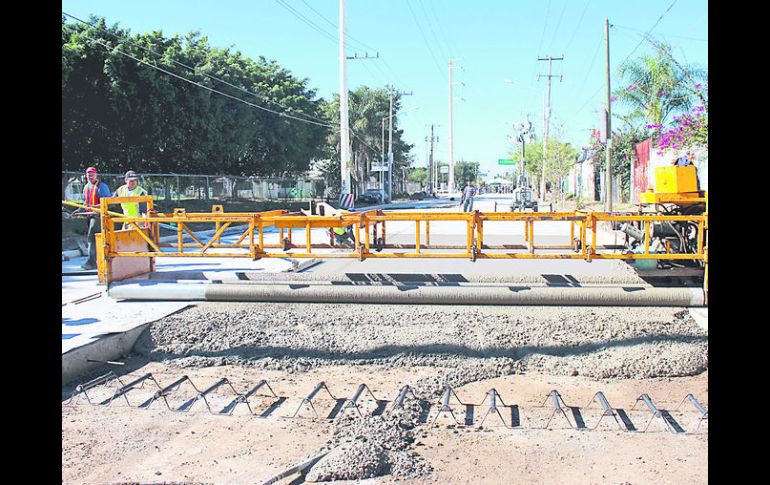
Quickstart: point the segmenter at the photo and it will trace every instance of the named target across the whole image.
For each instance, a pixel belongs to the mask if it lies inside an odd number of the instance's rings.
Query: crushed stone
[[[563,375],[580,375],[597,378],[637,378],[686,376],[700,373],[708,367],[708,333],[698,326],[685,308],[581,307],[491,307],[302,304],[284,303],[204,303],[154,322],[141,336],[133,350],[151,360],[171,361],[182,367],[204,367],[230,364],[290,372],[305,372],[318,366],[339,365],[380,365],[390,368],[419,366],[452,368],[467,367],[481,379],[487,376],[530,371]]]

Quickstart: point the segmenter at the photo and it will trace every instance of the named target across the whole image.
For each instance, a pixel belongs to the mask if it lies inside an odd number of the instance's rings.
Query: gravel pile
[[[388,367],[422,366],[466,369],[471,375],[466,382],[525,371],[604,378],[636,378],[686,376],[703,372],[708,366],[708,334],[698,327],[685,308],[569,307],[492,307],[298,304],[286,303],[205,303],[159,320],[144,332],[134,348],[137,352],[154,360],[171,360],[182,367],[233,364],[291,372],[303,372],[318,366],[335,365],[382,365]],[[440,391],[444,383],[437,380],[431,386]]]
[[[415,440],[413,430],[416,425],[420,410],[419,404],[414,399],[407,399],[403,407],[396,410],[385,418],[368,416],[363,417],[348,415],[336,421],[334,432],[327,445],[332,451],[311,468],[306,477],[307,481],[313,482],[322,481],[366,479],[390,474],[393,478],[408,479],[417,479],[424,478],[431,473],[432,468],[412,447]]]

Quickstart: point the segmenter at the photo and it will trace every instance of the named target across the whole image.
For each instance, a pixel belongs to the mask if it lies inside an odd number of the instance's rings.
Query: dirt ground
[[[657,483],[707,483],[708,425],[706,421],[696,434],[668,432],[660,419],[654,419],[646,433],[621,431],[611,416],[603,418],[597,429],[593,429],[603,412],[597,402],[586,410],[586,406],[599,389],[614,408],[622,408],[636,427],[643,430],[652,415],[641,402],[634,411],[630,409],[642,393],[648,394],[659,408],[666,408],[685,431],[694,432],[698,416],[687,404],[677,412],[673,410],[691,392],[704,406],[708,407],[708,372],[689,377],[649,379],[596,379],[528,373],[475,381],[455,389],[461,401],[480,405],[487,391],[495,387],[505,405],[519,405],[521,428],[505,428],[498,417],[490,415],[481,427],[477,426],[489,404],[475,408],[474,426],[457,425],[448,414],[433,422],[438,408],[432,407],[426,421],[415,428],[413,448],[434,470],[425,476],[397,481],[401,483]],[[250,415],[243,404],[230,416],[210,415],[201,400],[186,413],[170,412],[160,400],[147,409],[129,408],[124,400],[115,400],[111,406],[89,406],[81,396],[62,409],[62,441],[63,483],[202,483],[233,484],[258,483],[317,454],[330,438],[335,425],[322,418],[332,409],[334,401],[320,393],[315,401],[321,419],[315,419],[307,406],[302,408],[295,419],[289,418],[318,382],[326,382],[334,397],[351,398],[360,383],[367,383],[377,399],[394,400],[401,386],[451,369],[433,367],[387,368],[376,365],[341,365],[317,367],[301,374],[236,366],[181,368],[172,362],[133,363],[137,367],[123,382],[150,371],[162,387],[187,374],[200,390],[227,376],[239,393],[265,378],[277,395],[288,399],[264,419]],[[579,406],[587,429],[574,430],[560,414],[554,417],[548,429],[542,429],[553,409],[550,401],[538,408],[552,389],[557,389],[568,406]],[[207,400],[216,413],[235,396],[226,387],[221,387]],[[157,388],[148,386],[128,393],[133,406],[149,398]],[[185,383],[168,403],[175,408],[196,393]],[[275,399],[253,399],[255,413],[260,414]],[[109,397],[112,390],[103,387],[90,393],[93,400]],[[394,483],[395,477],[387,475],[363,483]],[[451,401],[458,420],[464,423],[463,406]],[[368,401],[361,403],[365,411],[375,405]],[[296,474],[277,483],[292,483]]]

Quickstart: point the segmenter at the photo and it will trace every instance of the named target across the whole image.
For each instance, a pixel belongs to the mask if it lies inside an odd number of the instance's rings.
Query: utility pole
[[[605,176],[606,184],[606,212],[612,212],[612,195],[611,144],[612,137],[611,130],[611,96],[610,73],[610,57],[609,34],[609,25],[608,18],[605,18],[606,59],[606,145],[605,149],[606,157],[606,171]]]
[[[454,184],[454,165],[453,142],[453,83],[452,79],[453,67],[452,60],[449,58],[449,162],[448,193],[453,193],[455,189]]]
[[[350,160],[350,141],[348,111],[348,94],[347,81],[345,31],[345,0],[339,0],[339,42],[340,48],[339,52],[340,72],[340,171],[341,177],[340,204],[343,209],[349,207],[342,207],[344,196],[351,193],[349,170]]]
[[[552,60],[564,60],[563,56],[558,58],[548,56],[544,58],[538,58],[538,61],[548,61],[548,76],[538,74],[538,81],[542,75],[542,77],[546,77],[548,82],[547,87],[547,95],[546,106],[544,114],[544,127],[543,150],[543,168],[540,189],[540,198],[543,199],[545,192],[545,179],[546,163],[547,143],[550,119],[551,111],[551,104],[550,100],[551,88],[551,78],[556,76],[551,74],[552,72]],[[563,76],[559,74],[560,82],[563,80]]]
[[[432,123],[431,128],[431,134],[430,139],[426,137],[426,141],[430,143],[428,166],[428,178],[429,182],[428,187],[428,193],[432,194],[434,190],[434,165],[433,161],[434,143],[438,141],[438,137],[434,137],[434,126]]]
[[[393,99],[394,95],[408,96],[413,94],[413,92],[408,93],[400,91],[393,91],[391,88],[390,93],[390,101],[389,116],[390,120],[389,129],[389,139],[388,162],[388,189],[387,194],[388,202],[392,202],[392,180],[393,158],[392,144],[393,126]]]
[[[385,152],[384,135],[384,131],[385,119],[382,119],[381,122],[381,164],[385,166]],[[384,175],[382,171],[380,171],[380,189],[384,189]]]

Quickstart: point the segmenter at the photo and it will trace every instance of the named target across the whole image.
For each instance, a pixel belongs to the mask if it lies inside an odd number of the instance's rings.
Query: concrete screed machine
[[[656,168],[654,173],[655,179],[654,188],[640,194],[638,210],[640,214],[659,214],[677,216],[699,216],[707,212],[707,191],[699,191],[696,167],[692,165],[685,166],[666,166]],[[697,252],[699,241],[704,235],[699,233],[699,224],[692,221],[652,222],[649,232],[651,253],[668,253],[693,254]],[[613,229],[619,230],[625,234],[627,250],[633,253],[642,253],[645,232],[641,221],[623,223],[613,223]],[[637,269],[664,269],[676,267],[704,268],[704,260],[636,260]],[[705,234],[706,226],[701,226]]]

